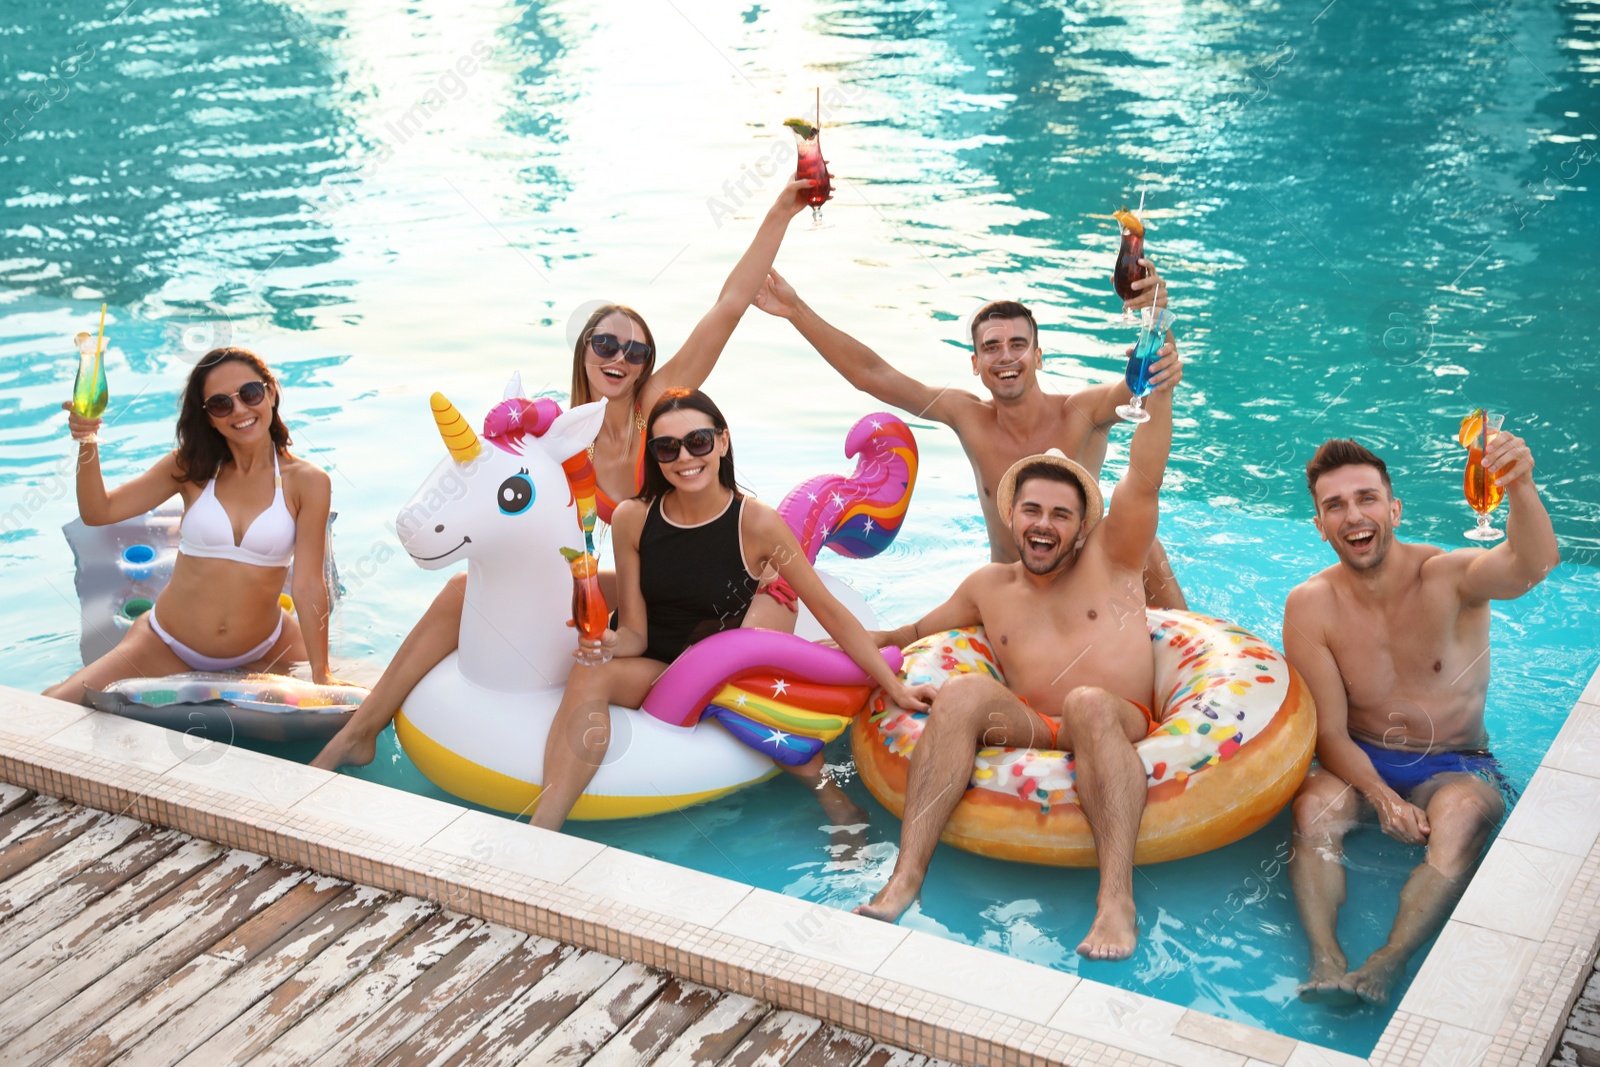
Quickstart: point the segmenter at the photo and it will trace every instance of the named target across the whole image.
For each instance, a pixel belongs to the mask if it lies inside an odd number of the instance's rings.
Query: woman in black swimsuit
[[[530,821],[537,826],[558,830],[604,758],[610,739],[610,705],[638,707],[670,662],[695,642],[722,630],[741,627],[761,578],[774,570],[786,579],[841,648],[902,707],[926,710],[933,688],[907,685],[892,672],[857,619],[825,589],[790,530],[774,509],[740,492],[736,485],[728,427],[718,408],[700,391],[670,390],[653,407],[646,426],[646,462],[642,494],[616,506],[612,529],[617,568],[618,625],[597,642],[580,642],[578,667],[571,672],[546,745],[542,793]],[[599,666],[588,666],[584,657],[603,645],[614,657]],[[820,774],[820,754],[812,767],[797,769],[804,778]]]

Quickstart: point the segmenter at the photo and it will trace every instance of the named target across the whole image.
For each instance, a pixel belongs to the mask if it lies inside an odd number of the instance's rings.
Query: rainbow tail
[[[824,545],[849,558],[869,558],[883,551],[894,539],[905,516],[916,479],[919,451],[910,429],[899,417],[882,412],[866,415],[853,426],[846,438],[845,455],[857,458],[856,471],[848,478],[831,474],[814,477],[794,488],[781,502],[777,511],[795,534],[809,561],[814,562]]]

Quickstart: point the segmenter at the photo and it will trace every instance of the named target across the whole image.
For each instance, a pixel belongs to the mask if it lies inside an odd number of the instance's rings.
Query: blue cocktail
[[[1143,406],[1142,399],[1152,391],[1150,376],[1166,334],[1177,317],[1168,308],[1152,306],[1144,309],[1140,333],[1125,373],[1125,382],[1132,394],[1132,403],[1116,407],[1116,414],[1125,421],[1140,423],[1148,420],[1150,416]]]

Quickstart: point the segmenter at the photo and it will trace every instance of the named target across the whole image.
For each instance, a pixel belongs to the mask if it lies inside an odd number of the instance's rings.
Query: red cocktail
[[[1146,278],[1147,270],[1140,262],[1144,255],[1144,225],[1138,215],[1125,209],[1112,214],[1121,226],[1121,241],[1113,273],[1113,283],[1115,291],[1125,302],[1133,300],[1138,294],[1132,283]],[[1128,317],[1124,308],[1124,318]]]
[[[600,641],[608,628],[610,613],[601,591],[598,576],[598,562],[592,554],[562,547],[561,553],[568,562],[573,579],[572,616],[580,637],[587,641]],[[603,648],[593,655],[585,653],[579,657],[586,663],[598,665],[612,659],[610,651]]]
[[[793,118],[785,121],[784,125],[790,128],[796,136],[798,158],[796,172],[797,178],[811,181],[813,185],[807,200],[813,210],[813,228],[821,227],[821,206],[832,197],[831,177],[827,169],[820,144],[820,90],[818,90],[818,126],[803,119]]]

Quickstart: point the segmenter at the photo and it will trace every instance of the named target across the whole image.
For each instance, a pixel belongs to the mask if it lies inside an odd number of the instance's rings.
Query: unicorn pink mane
[[[502,450],[515,455],[522,455],[524,438],[528,435],[542,437],[562,411],[559,404],[547,398],[530,400],[522,397],[513,397],[504,400],[494,406],[485,417],[483,436]]]
[[[778,507],[779,514],[791,528],[811,563],[825,545],[847,558],[869,558],[883,551],[896,537],[908,507],[918,468],[918,448],[909,427],[894,415],[882,412],[866,415],[853,426],[846,438],[845,456],[857,458],[856,470],[849,478],[832,474],[815,476],[791,490]]]

